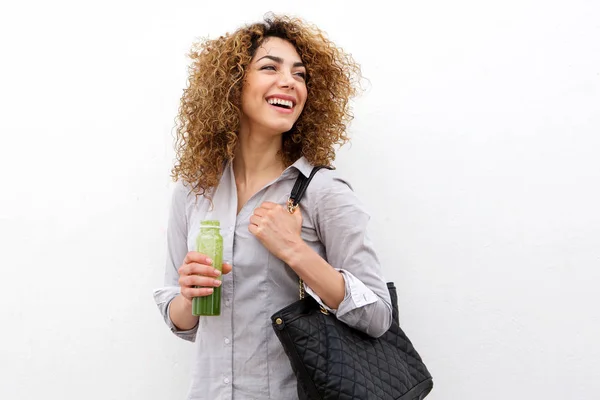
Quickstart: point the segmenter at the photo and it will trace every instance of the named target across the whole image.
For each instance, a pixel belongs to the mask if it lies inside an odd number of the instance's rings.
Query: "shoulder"
[[[318,233],[321,242],[330,234],[341,234],[348,231],[349,225],[356,227],[365,227],[371,217],[363,202],[358,197],[348,179],[340,171],[334,170],[321,169],[314,176],[305,193],[305,203],[301,202],[307,217]]]
[[[187,182],[179,179],[174,185],[172,189],[171,204],[171,209],[176,212],[182,214],[189,215],[192,210],[207,201],[206,197],[201,195],[199,197],[193,190],[192,185]]]
[[[192,196],[192,199],[195,195],[190,184],[182,180],[178,180],[175,184],[172,190],[172,199],[173,203],[185,204]]]
[[[318,197],[335,195],[338,194],[346,194],[353,191],[350,181],[337,170],[333,169],[321,168],[314,176],[307,190],[307,195],[311,192]]]
[[[331,170],[323,168],[316,173],[308,187],[305,195],[306,201],[306,205],[318,214],[331,216],[331,213],[338,214],[342,211],[352,213],[366,213],[364,205],[357,196],[349,179],[338,170]]]

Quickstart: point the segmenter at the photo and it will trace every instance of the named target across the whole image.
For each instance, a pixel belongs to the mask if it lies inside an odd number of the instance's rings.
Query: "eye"
[[[306,73],[304,72],[296,72],[295,75],[303,79],[304,81],[306,78]]]
[[[276,70],[275,66],[271,65],[266,65],[262,67],[261,66],[260,70],[270,70],[274,71]]]

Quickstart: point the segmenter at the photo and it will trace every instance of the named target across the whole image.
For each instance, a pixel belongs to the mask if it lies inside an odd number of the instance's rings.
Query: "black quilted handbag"
[[[399,326],[399,321],[396,290],[393,283],[387,283],[393,308],[393,321],[389,330],[379,338],[373,338],[348,326],[326,311],[310,296],[304,297],[302,281],[300,280],[300,300],[275,313],[271,318],[273,327],[289,359],[298,384],[298,395],[300,400],[423,400],[433,388],[432,377],[411,342]],[[288,211],[293,212],[297,206],[313,176],[320,167],[315,167],[308,179],[300,173],[288,202]]]

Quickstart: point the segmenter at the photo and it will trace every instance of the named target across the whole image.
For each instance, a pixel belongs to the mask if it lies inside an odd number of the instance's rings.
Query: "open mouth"
[[[277,98],[271,98],[266,101],[271,105],[280,108],[290,110],[294,107],[294,103],[290,100],[285,100]]]

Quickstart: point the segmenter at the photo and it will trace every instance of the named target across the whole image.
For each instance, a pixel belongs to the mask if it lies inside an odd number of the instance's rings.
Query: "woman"
[[[298,277],[303,279],[308,293],[345,323],[374,337],[382,335],[391,325],[391,304],[379,262],[365,232],[369,217],[346,182],[332,171],[324,169],[316,174],[297,212],[289,214],[284,207],[298,174],[309,175],[314,165],[329,165],[334,159],[334,146],[346,142],[345,128],[351,118],[348,101],[355,93],[355,80],[361,72],[350,56],[329,41],[320,30],[297,19],[269,16],[264,22],[247,26],[214,40],[203,41],[192,53],[189,84],[182,97],[179,117],[177,157],[172,177],[178,181],[173,197],[168,229],[168,257],[164,287],[155,292],[155,299],[167,324],[177,336],[195,342],[196,351],[189,399],[297,399],[296,382],[290,364],[271,326],[270,315],[298,299]],[[194,251],[200,220],[219,219],[224,242],[224,259],[233,263],[223,265],[223,281],[214,279],[220,274],[207,257]],[[222,288],[221,316],[195,318],[191,312],[192,297],[209,295],[220,284]]]

